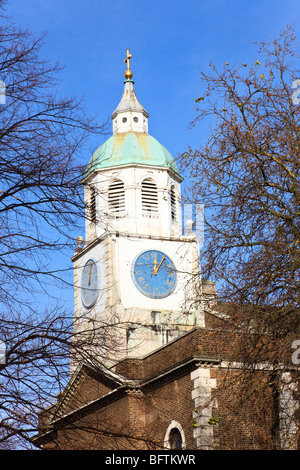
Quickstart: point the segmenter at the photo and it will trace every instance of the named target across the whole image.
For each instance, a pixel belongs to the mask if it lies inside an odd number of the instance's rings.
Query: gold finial
[[[130,50],[128,49],[126,49],[127,58],[123,61],[126,63],[127,63],[127,69],[124,75],[126,79],[126,80],[130,80],[132,78],[133,74],[133,73],[130,69],[130,59],[132,58],[132,54],[130,54]]]

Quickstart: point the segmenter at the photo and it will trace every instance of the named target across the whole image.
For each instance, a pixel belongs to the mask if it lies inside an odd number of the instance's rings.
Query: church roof
[[[123,165],[136,164],[155,166],[172,169],[174,172],[179,173],[175,162],[169,151],[153,137],[146,133],[128,132],[126,133],[118,133],[113,135],[102,145],[96,151],[93,155],[87,167],[87,174],[96,170]]]

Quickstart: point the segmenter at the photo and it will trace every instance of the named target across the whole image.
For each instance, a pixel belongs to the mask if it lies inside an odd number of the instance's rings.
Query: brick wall
[[[100,372],[82,374],[74,395],[63,412],[70,410],[79,404],[89,404],[77,412],[55,423],[56,439],[52,437],[46,447],[55,445],[59,448],[90,449],[163,449],[166,432],[172,423],[178,423],[184,435],[186,449],[270,449],[279,448],[278,404],[274,386],[274,374],[267,364],[268,353],[273,351],[273,344],[265,349],[263,357],[266,361],[257,369],[250,363],[243,363],[253,345],[266,345],[253,336],[247,339],[238,332],[197,328],[142,359],[127,358],[117,364],[114,372],[126,378],[127,382],[122,385],[108,386]]]

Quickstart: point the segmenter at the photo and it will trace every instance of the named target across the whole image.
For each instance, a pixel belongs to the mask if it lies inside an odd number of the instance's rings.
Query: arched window
[[[170,196],[171,214],[171,218],[172,222],[175,222],[177,217],[176,204],[176,198],[175,187],[173,186],[171,187]]]
[[[109,185],[108,192],[108,205],[110,214],[111,214],[115,216],[119,216],[121,213],[125,211],[125,190],[123,181],[119,180],[115,180]]]
[[[90,219],[92,223],[96,223],[96,192],[95,188],[92,187],[90,191],[90,203],[89,205]]]
[[[173,420],[169,426],[166,432],[164,440],[164,448],[169,449],[174,449],[178,450],[187,448],[186,447],[185,438],[184,432],[182,426],[178,422]]]
[[[157,187],[155,183],[152,179],[148,178],[142,181],[142,210],[145,212],[153,213],[157,213],[158,211],[158,192]]]
[[[174,427],[176,428],[171,429],[169,436],[169,443],[170,449],[174,449],[178,450],[182,449],[182,437],[180,432],[178,428]]]

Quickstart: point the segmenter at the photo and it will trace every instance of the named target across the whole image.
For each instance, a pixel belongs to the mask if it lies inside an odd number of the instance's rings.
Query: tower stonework
[[[181,204],[181,178],[174,160],[166,148],[148,133],[148,114],[136,97],[131,69],[127,68],[125,75],[124,90],[120,103],[112,114],[113,134],[93,155],[87,167],[83,180],[86,208],[86,223],[85,238],[73,256],[75,289],[74,334],[76,338],[82,332],[93,337],[96,357],[98,352],[102,361],[109,363],[127,356],[140,356],[148,353],[176,338],[181,334],[196,326],[203,326],[203,314],[201,300],[201,277],[198,264],[198,239],[191,229],[186,227],[183,235]],[[108,342],[103,351],[103,333]],[[75,358],[72,362],[72,371],[77,364]]]

